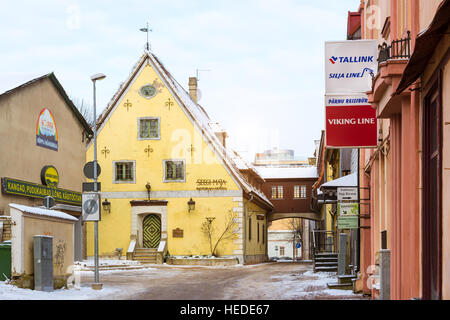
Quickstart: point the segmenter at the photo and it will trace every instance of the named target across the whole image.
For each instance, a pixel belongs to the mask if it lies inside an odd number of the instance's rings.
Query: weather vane
[[[147,27],[145,28],[141,28],[140,31],[145,32],[147,33],[147,41],[146,46],[148,52],[149,50],[149,44],[148,33],[151,32],[152,32],[152,29],[149,29],[149,26],[147,21]]]

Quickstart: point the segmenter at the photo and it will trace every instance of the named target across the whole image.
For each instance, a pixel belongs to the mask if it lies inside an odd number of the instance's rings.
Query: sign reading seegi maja
[[[81,205],[82,198],[81,193],[69,190],[57,188],[48,187],[46,186],[19,180],[3,177],[1,180],[1,185],[2,193],[9,194],[24,196],[43,199],[47,196],[54,197],[55,201],[69,204],[77,205]]]

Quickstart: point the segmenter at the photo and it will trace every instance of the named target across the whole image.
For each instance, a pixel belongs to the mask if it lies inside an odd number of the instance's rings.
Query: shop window
[[[160,139],[160,119],[158,118],[139,118],[138,124],[139,130],[139,140],[152,139]]]
[[[164,182],[185,182],[185,164],[184,160],[164,160]]]
[[[114,179],[113,183],[135,183],[135,161],[114,161],[114,166],[115,172]]]

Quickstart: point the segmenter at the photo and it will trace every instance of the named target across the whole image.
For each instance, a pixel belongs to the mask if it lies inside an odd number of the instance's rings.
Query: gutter
[[[243,249],[243,264],[245,264],[246,251],[247,245],[246,247],[247,235],[247,226],[246,228],[247,222],[247,204],[253,200],[254,196],[255,195],[251,194],[249,199],[245,202],[244,203],[244,225],[243,223],[244,229],[244,237],[243,242],[244,246]],[[267,231],[267,228],[266,229]]]

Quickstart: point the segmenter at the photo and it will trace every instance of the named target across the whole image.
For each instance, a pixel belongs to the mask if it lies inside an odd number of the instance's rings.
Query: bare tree
[[[86,121],[91,127],[91,128],[95,125],[95,120],[93,114],[93,107],[85,102],[83,99],[73,98],[75,97],[70,97],[70,98],[79,111]]]
[[[215,236],[217,230],[213,223],[215,219],[214,217],[206,217],[202,225],[202,231],[207,238],[209,242],[211,255],[218,256],[217,250],[220,243],[226,240],[231,240],[235,239],[236,235],[234,232],[234,228],[237,224],[236,225],[235,218],[237,217],[236,213],[229,212],[226,218],[223,229],[220,234],[217,238]],[[214,237],[217,239],[214,244]]]
[[[291,238],[293,250],[293,261],[296,261],[296,244],[299,239],[301,241],[303,237],[302,238],[303,234],[302,219],[296,218],[290,218],[285,221],[287,226],[292,232]]]

